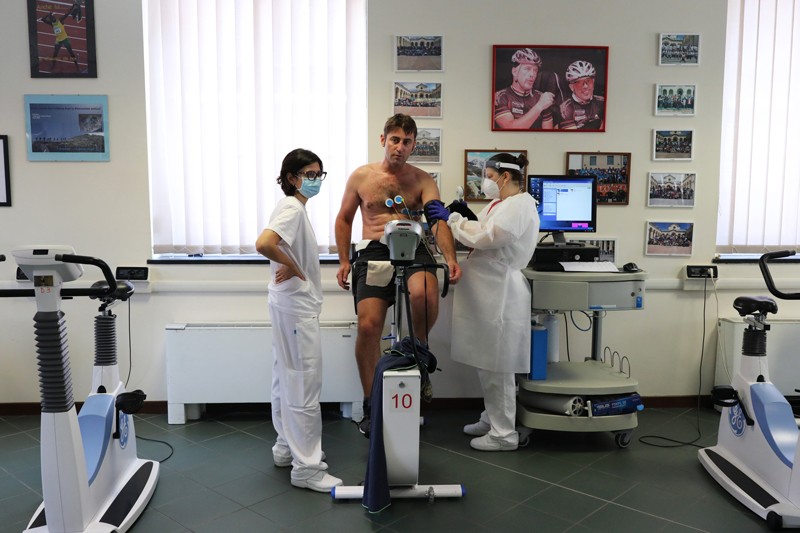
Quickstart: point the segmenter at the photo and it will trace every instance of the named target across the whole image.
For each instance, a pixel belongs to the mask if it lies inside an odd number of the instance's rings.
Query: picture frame
[[[27,153],[29,161],[110,161],[108,130],[108,98],[104,95],[24,95]]]
[[[491,201],[485,197],[481,189],[481,183],[483,179],[486,162],[494,156],[501,153],[508,153],[515,156],[523,154],[527,157],[527,150],[506,150],[466,149],[465,154],[464,195],[464,200],[468,202],[486,202]],[[523,175],[527,175],[527,168],[521,170]]]
[[[693,234],[694,222],[667,222],[647,221],[646,225],[645,240],[645,255],[686,256],[692,256]]]
[[[413,117],[424,118],[442,118],[442,84],[437,82],[410,82],[394,81],[393,114],[402,113]]]
[[[693,159],[694,145],[694,130],[690,129],[683,130],[653,130],[652,149],[652,159],[655,161],[674,160],[681,161],[690,161]]]
[[[11,200],[10,175],[9,150],[8,145],[9,139],[8,135],[0,135],[0,207],[9,207],[12,205]]]
[[[31,78],[97,78],[94,0],[78,0],[72,3],[58,3],[51,0],[27,0],[30,70]]]
[[[491,131],[562,131],[605,132],[609,48],[605,46],[508,45],[493,45]],[[550,99],[553,103],[537,114],[533,110],[537,105]],[[572,98],[573,91],[578,91],[581,100],[589,102],[582,105]],[[539,65],[535,73],[531,72],[538,61]]]
[[[572,175],[595,175],[597,179],[597,205],[628,205],[630,193],[630,174],[631,152],[566,152],[566,173]]]
[[[607,261],[616,264],[616,239],[612,238],[592,239],[571,238],[569,242],[578,242],[593,246],[597,246],[599,250],[599,254],[598,261]]]
[[[647,207],[676,207],[691,208],[695,206],[696,192],[696,173],[692,172],[676,173],[662,173],[650,172],[648,175],[648,194]]]
[[[409,157],[408,162],[420,164],[429,164],[427,163],[437,164],[441,163],[441,128],[427,128],[419,127],[417,131],[416,142],[414,149]]]
[[[394,68],[395,72],[444,72],[443,41],[443,36],[426,36],[394,35],[393,40],[393,48]]]
[[[698,66],[700,54],[700,34],[668,33],[659,33],[658,51],[658,66]]]
[[[655,95],[655,109],[654,114],[657,116],[694,116],[696,107],[696,95],[697,89],[695,84],[656,84]]]

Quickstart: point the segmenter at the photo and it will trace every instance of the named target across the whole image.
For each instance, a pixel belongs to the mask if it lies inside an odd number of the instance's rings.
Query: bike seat
[[[776,314],[778,310],[776,302],[771,298],[764,296],[739,296],[734,301],[733,306],[742,317],[749,315],[758,314],[766,315],[768,313]]]

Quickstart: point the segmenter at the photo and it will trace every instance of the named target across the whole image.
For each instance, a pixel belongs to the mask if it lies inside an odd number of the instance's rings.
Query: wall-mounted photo
[[[8,135],[0,135],[0,206],[11,206],[10,177],[10,172],[8,142]]]
[[[97,78],[95,31],[94,0],[75,0],[58,2],[51,0],[27,0],[28,18],[29,47],[31,70],[31,78]]]
[[[108,101],[106,95],[25,95],[24,102],[25,110],[27,152],[29,161],[109,161],[108,121]]]
[[[418,128],[415,147],[410,156],[408,161],[412,163],[441,163],[441,128]]]
[[[599,254],[598,261],[607,261],[612,263],[616,263],[616,239],[589,239],[571,238],[570,241],[583,243],[590,246],[596,246],[599,250]]]
[[[689,161],[693,159],[693,130],[653,130],[653,160],[678,160]]]
[[[435,72],[440,72],[444,70],[443,63],[443,36],[394,36],[394,55],[396,72],[418,72],[422,71]]]
[[[493,45],[492,91],[492,130],[517,131],[545,131],[558,130],[592,132],[605,132],[607,76],[608,68],[608,47],[594,46]]]
[[[655,98],[655,116],[694,116],[696,103],[696,85],[691,84],[683,85],[657,84]]]
[[[404,113],[413,117],[432,118],[442,118],[442,83],[429,83],[414,81],[396,81],[394,84],[394,113]]]
[[[694,207],[695,203],[696,179],[696,173],[649,173],[649,189],[647,207]]]
[[[659,33],[659,51],[658,66],[695,66],[699,64],[700,44],[700,34],[695,34]]]
[[[507,153],[516,157],[523,153],[527,158],[527,150],[481,150],[465,150],[465,168],[464,191],[464,200],[469,201],[489,201],[482,192],[481,186],[487,161],[497,154]],[[527,167],[521,171],[523,175],[527,175]]]
[[[627,205],[629,201],[630,171],[631,153],[607,152],[591,152],[587,153],[573,152],[568,152],[566,156],[566,172],[571,175],[594,175],[597,179],[597,205]]]
[[[646,227],[646,238],[645,255],[654,255],[689,256],[692,254],[693,235],[693,229],[694,223],[688,222],[658,222],[648,221]]]

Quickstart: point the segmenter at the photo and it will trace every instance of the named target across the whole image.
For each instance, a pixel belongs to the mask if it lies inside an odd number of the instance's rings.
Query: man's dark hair
[[[398,113],[389,118],[386,122],[383,130],[384,136],[387,136],[389,132],[400,127],[406,134],[412,134],[416,140],[417,134],[417,127],[413,118],[408,115]]]
[[[280,174],[276,181],[280,185],[282,190],[286,196],[293,196],[297,189],[289,180],[289,175],[295,175],[303,168],[315,162],[319,164],[321,172],[323,169],[323,164],[320,158],[314,153],[305,149],[299,148],[293,150],[286,155],[283,160]]]

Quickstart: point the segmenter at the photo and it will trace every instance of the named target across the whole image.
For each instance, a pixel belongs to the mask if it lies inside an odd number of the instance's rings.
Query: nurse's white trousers
[[[489,423],[491,428],[488,434],[496,439],[512,444],[518,444],[519,436],[515,428],[516,416],[516,386],[514,373],[496,372],[478,368],[477,370],[483,393],[485,410],[481,415],[481,420]]]
[[[318,317],[300,317],[282,312],[269,305],[273,329],[272,338],[273,363],[271,404],[273,424],[278,436],[273,451],[285,454],[285,446],[291,451],[293,469],[291,475],[293,479],[308,479],[321,470],[327,470],[327,465],[321,461],[321,432],[322,428],[320,402],[322,379],[321,337]]]

